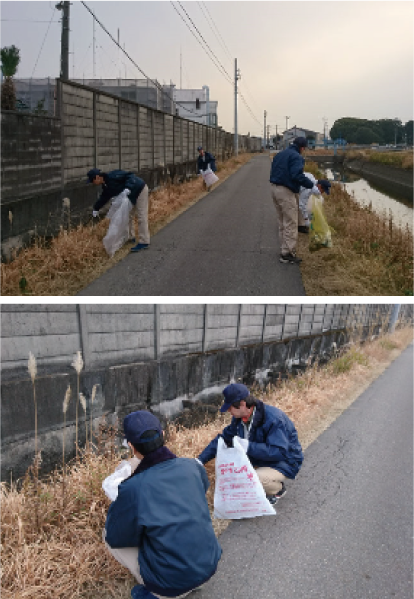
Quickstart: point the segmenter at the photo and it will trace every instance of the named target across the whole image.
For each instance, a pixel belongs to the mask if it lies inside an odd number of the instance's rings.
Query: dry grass
[[[307,295],[372,296],[384,295],[400,296],[413,294],[413,234],[408,228],[402,229],[395,225],[391,214],[377,214],[369,207],[362,206],[337,183],[333,183],[330,196],[325,196],[324,207],[328,223],[332,230],[333,247],[311,253],[309,249],[309,239],[299,234],[298,252],[303,259],[301,270],[304,284]],[[317,165],[307,162],[305,169],[317,173]]]
[[[356,160],[372,162],[389,166],[406,169],[413,169],[413,151],[377,152],[374,150],[364,149],[362,150],[346,150],[346,160]]]
[[[32,246],[16,253],[12,260],[1,265],[1,294],[7,296],[32,295],[39,296],[63,296],[74,295],[126,256],[129,252],[131,245],[127,244],[117,252],[113,258],[108,258],[102,243],[108,229],[108,219],[103,219],[97,224],[81,225],[68,231],[62,229],[59,235],[50,241],[38,237]],[[164,226],[207,194],[202,188],[201,178],[196,178],[181,184],[168,185],[150,194],[149,223],[151,234],[154,234]],[[218,164],[218,174],[220,181],[215,184],[216,187],[252,158],[253,154],[243,154]]]
[[[67,469],[64,486],[61,470],[57,471],[44,480],[40,480],[36,491],[32,472],[28,473],[20,490],[13,486],[2,484],[2,589],[3,599],[63,599],[128,598],[133,579],[104,549],[101,538],[109,502],[101,488],[102,481],[114,468],[121,456],[115,448],[116,431],[102,426],[99,435],[94,438],[95,450],[84,454]],[[260,395],[267,403],[278,406],[290,416],[296,424],[304,450],[364,390],[413,339],[413,331],[409,327],[361,346],[354,345],[347,354],[338,358],[325,367],[310,369],[302,376],[284,381]],[[227,414],[218,416],[214,421],[195,429],[180,429],[170,426],[168,446],[179,456],[195,457],[231,418]],[[212,485],[208,493],[208,502],[212,508],[214,485],[214,461],[206,466]],[[216,534],[220,533],[229,522],[213,520]],[[38,523],[35,516],[37,503],[40,504]]]

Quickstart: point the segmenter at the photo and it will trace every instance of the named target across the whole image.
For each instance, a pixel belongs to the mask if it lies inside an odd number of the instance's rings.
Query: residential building
[[[209,86],[203,86],[202,89],[174,89],[174,98],[176,105],[177,115],[196,122],[214,127],[218,127],[218,118],[217,116],[218,102],[210,100]]]
[[[285,149],[296,137],[305,137],[308,141],[310,147],[324,143],[324,134],[303,128],[299,127],[295,125],[295,126],[283,132],[283,140],[282,144]]]

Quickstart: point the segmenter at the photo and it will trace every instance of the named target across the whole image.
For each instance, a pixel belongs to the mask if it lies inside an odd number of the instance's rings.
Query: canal
[[[376,182],[369,181],[354,172],[344,168],[340,165],[329,163],[319,165],[320,170],[324,172],[324,176],[331,181],[336,181],[342,183],[347,192],[351,195],[362,205],[368,206],[371,202],[374,211],[382,214],[386,211],[387,217],[392,212],[394,222],[400,226],[405,227],[407,224],[412,231],[413,229],[413,198],[409,191],[390,190],[387,185],[386,189]]]

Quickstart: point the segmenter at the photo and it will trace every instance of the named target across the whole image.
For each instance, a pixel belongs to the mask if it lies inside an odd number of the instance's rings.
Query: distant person
[[[131,249],[131,252],[136,252],[148,248],[150,244],[150,236],[148,222],[149,191],[146,183],[132,172],[120,170],[116,170],[105,173],[94,167],[87,173],[88,181],[95,185],[102,185],[102,192],[99,198],[94,205],[93,210],[93,217],[98,217],[100,209],[112,199],[126,189],[130,190],[129,200],[135,209],[138,220],[138,225],[139,233],[138,244]],[[132,209],[130,214],[129,229],[130,240],[135,242],[134,210]]]
[[[299,192],[301,187],[308,189],[314,188],[314,183],[304,175],[304,159],[301,154],[307,146],[307,140],[303,137],[297,137],[289,147],[275,155],[272,162],[270,178],[272,198],[277,212],[279,227],[280,254],[279,261],[283,263],[300,264],[301,260],[296,255],[296,251],[298,231],[298,226],[304,226],[303,218],[299,209]]]
[[[273,505],[286,494],[285,479],[294,479],[300,468],[303,460],[302,450],[294,424],[283,411],[252,397],[247,387],[243,384],[233,383],[223,389],[224,402],[219,411],[231,413],[232,422],[215,437],[197,458],[204,464],[216,457],[219,436],[222,437],[228,446],[232,446],[234,435],[244,440],[243,444],[246,448],[247,455],[257,474],[269,501]]]
[[[153,599],[157,597],[178,597],[189,593],[203,584],[214,575],[222,552],[214,532],[205,494],[209,486],[208,478],[204,467],[194,459],[177,457],[164,445],[163,432],[159,420],[151,413],[143,410],[130,413],[124,420],[124,435],[139,464],[133,474],[119,485],[117,498],[109,507],[105,530],[105,541],[111,554],[132,573],[138,583],[131,591],[132,599]]]
[[[215,173],[217,169],[215,161],[215,157],[209,152],[205,152],[202,146],[199,146],[197,149],[199,153],[199,156],[197,160],[197,166],[198,172],[201,176],[209,167]],[[204,189],[209,189],[206,183],[203,178],[203,185]]]
[[[298,232],[308,234],[310,226],[309,213],[309,208],[308,204],[311,194],[320,195],[323,193],[330,194],[331,183],[327,180],[321,179],[317,180],[312,173],[306,172],[303,174],[314,183],[314,187],[311,190],[304,187],[300,187],[299,198],[299,209],[304,223],[298,226]]]

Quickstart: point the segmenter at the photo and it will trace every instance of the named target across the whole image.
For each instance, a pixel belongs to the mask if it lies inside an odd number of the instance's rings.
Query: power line
[[[200,41],[195,34],[182,15],[171,0],[171,4],[192,35],[200,45],[208,57],[214,64],[223,75],[230,84],[233,85],[233,82],[230,76],[224,68],[223,66],[222,68],[217,64],[218,60],[217,58],[217,62],[208,54]],[[197,27],[196,27],[191,19],[188,14],[182,6],[180,2],[178,3],[182,9],[186,14],[191,22],[193,23],[194,27],[197,31],[207,47],[209,48],[208,44],[207,44],[202,36],[198,31]],[[210,48],[211,55],[215,56],[211,50]]]
[[[203,14],[203,16],[206,20],[211,30],[224,51],[228,52],[224,47],[217,34],[214,30],[211,24],[211,17],[208,16],[203,7],[203,2],[198,2],[200,9]],[[231,61],[232,60],[233,60],[229,52],[228,55]]]
[[[34,73],[36,68],[42,51],[51,25],[55,12],[56,8],[54,8],[51,19],[50,18],[49,24],[40,49],[36,62],[33,69],[31,77],[33,78]]]
[[[189,109],[173,99],[162,87],[159,83],[153,80],[149,77],[146,74],[119,43],[115,39],[105,27],[99,20],[93,12],[86,4],[83,0],[81,0],[81,4],[85,7],[99,25],[115,44],[127,57],[134,65],[142,75],[156,87],[159,91],[186,111],[192,114],[195,114],[194,111]]]
[[[207,7],[207,6],[206,2],[202,2],[202,3],[208,14],[210,19],[214,26],[218,34],[218,35],[222,41],[225,49],[230,59],[233,60],[233,58],[225,43],[225,42],[220,33]]]

